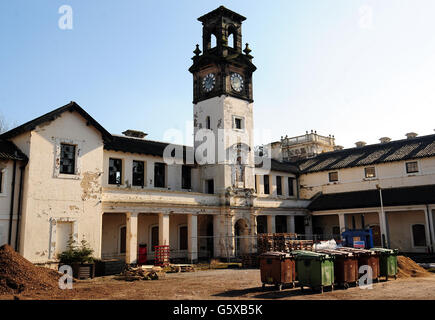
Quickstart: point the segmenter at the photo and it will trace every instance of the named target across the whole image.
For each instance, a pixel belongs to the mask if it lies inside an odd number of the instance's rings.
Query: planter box
[[[73,270],[73,277],[77,279],[85,279],[94,278],[95,276],[95,264],[93,263],[82,264],[78,263],[73,263],[71,266]]]
[[[102,276],[113,275],[121,273],[124,269],[125,263],[123,260],[118,260],[114,259],[112,260],[108,260],[96,261],[95,264],[95,275],[98,276]]]

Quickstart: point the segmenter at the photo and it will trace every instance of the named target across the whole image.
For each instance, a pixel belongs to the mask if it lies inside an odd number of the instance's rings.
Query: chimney
[[[146,137],[147,135],[147,134],[141,131],[133,130],[129,129],[123,132],[122,133],[122,134],[128,137],[138,138],[142,139]]]
[[[379,139],[381,143],[387,143],[391,141],[391,138],[387,137],[382,137]]]
[[[410,139],[415,138],[419,135],[418,134],[414,132],[411,132],[406,134],[407,139]]]
[[[367,143],[363,141],[359,141],[355,143],[356,147],[360,148],[361,147],[365,146],[366,144]]]

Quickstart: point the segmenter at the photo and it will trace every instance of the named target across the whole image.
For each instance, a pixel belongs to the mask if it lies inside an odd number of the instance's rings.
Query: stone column
[[[214,257],[222,257],[226,254],[224,254],[223,245],[224,247],[222,236],[224,226],[222,224],[222,216],[219,214],[215,214],[217,215],[213,215],[213,235],[214,237],[213,242],[214,250],[213,248]]]
[[[198,231],[197,222],[197,215],[195,214],[189,214],[188,217],[188,258],[191,262],[192,263],[196,263],[198,260],[198,240],[197,235]]]
[[[312,216],[310,215],[308,215],[304,217],[305,229],[305,239],[310,240],[308,239],[312,239],[313,235],[312,220]],[[308,226],[307,224],[306,222],[308,222]]]
[[[431,213],[426,207],[423,211],[424,211],[425,221],[425,225],[426,241],[427,247],[429,247],[432,251],[433,247],[431,243],[432,234],[431,233],[431,226],[430,228],[431,222],[429,216]]]
[[[435,229],[434,231],[435,226],[433,216],[434,218],[433,213],[431,208],[428,208],[429,222],[430,229],[431,233],[432,243],[432,250],[434,253],[435,249]]]
[[[168,245],[170,244],[169,239],[169,214],[167,213],[159,213],[159,245]]]
[[[250,234],[251,238],[250,247],[250,253],[256,253],[257,251],[257,218],[256,214],[252,214],[251,212],[250,219],[250,228],[251,226]]]
[[[339,215],[338,213],[339,221],[340,234],[345,231],[346,227],[346,218],[344,213],[340,213]]]
[[[137,258],[138,246],[137,242],[138,222],[138,213],[127,212],[126,215],[126,264],[137,264]]]
[[[274,233],[276,232],[275,223],[275,216],[273,215],[268,215],[267,218],[267,232],[270,233]]]
[[[289,216],[287,216],[287,221],[286,219],[287,225],[287,232],[290,233],[295,233],[295,219],[293,215]]]

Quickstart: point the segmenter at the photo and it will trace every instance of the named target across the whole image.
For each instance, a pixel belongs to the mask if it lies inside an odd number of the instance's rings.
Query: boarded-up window
[[[375,178],[376,176],[375,167],[368,167],[364,169],[365,171],[365,178]]]
[[[188,248],[188,230],[187,226],[180,226],[179,229],[179,249],[182,250],[187,250]]]
[[[334,182],[338,181],[338,172],[330,172],[329,175],[329,182]]]
[[[191,189],[191,167],[187,166],[182,166],[182,189]]]
[[[110,158],[109,161],[109,184],[122,184],[122,160],[120,159],[116,159]]]
[[[155,246],[158,246],[159,244],[159,227],[157,226],[153,226],[151,229],[151,250],[154,251],[155,251]]]
[[[57,239],[56,242],[56,251],[58,254],[63,252],[67,249],[69,244],[72,239],[72,222],[57,222],[56,227],[56,235]]]
[[[155,163],[154,170],[154,186],[160,188],[164,188],[166,184],[165,172],[166,170],[166,164],[164,163]]]
[[[142,161],[133,161],[133,186],[141,186],[143,187],[145,182],[144,175],[144,162]]]
[[[74,145],[65,144],[61,144],[60,165],[60,171],[58,171],[62,174],[75,174],[75,162],[76,146]]]
[[[124,226],[120,228],[120,250],[119,250],[121,254],[126,253],[126,227]]]
[[[418,166],[418,162],[414,161],[415,162],[407,162],[406,165],[406,172],[409,173],[415,173],[419,171]]]
[[[422,224],[415,224],[413,225],[412,226],[412,231],[413,243],[414,247],[422,247],[426,246],[425,226]]]
[[[269,179],[269,175],[264,175],[264,194],[270,194]]]

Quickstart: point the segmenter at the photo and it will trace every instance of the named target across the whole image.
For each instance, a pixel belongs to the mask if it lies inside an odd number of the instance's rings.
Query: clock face
[[[236,73],[232,73],[231,76],[231,85],[234,91],[235,90],[236,92],[240,92],[243,90],[244,82],[243,78],[240,74]]]
[[[215,85],[216,79],[214,74],[212,73],[210,73],[205,76],[202,81],[202,87],[205,92],[209,92],[212,91]]]

